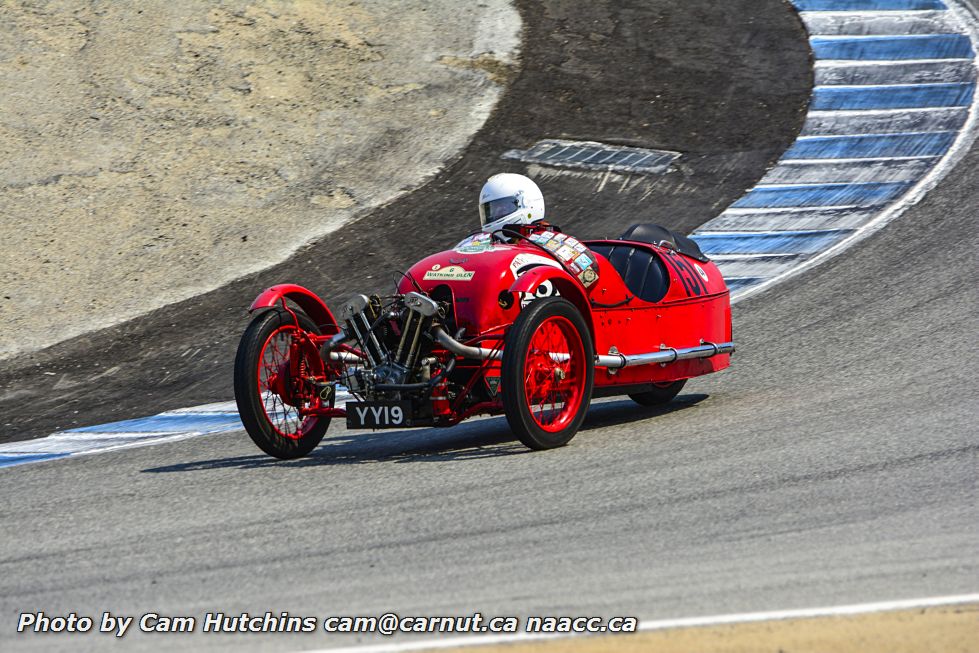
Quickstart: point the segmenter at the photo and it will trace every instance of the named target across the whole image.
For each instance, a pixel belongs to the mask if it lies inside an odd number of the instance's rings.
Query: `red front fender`
[[[262,292],[253,302],[249,309],[249,313],[258,309],[272,307],[286,299],[295,303],[316,323],[323,335],[331,335],[339,332],[339,327],[332,313],[320,297],[311,291],[301,286],[293,284],[279,284],[271,287]]]
[[[539,266],[528,271],[516,279],[509,289],[519,301],[520,293],[531,293],[545,281],[550,281],[563,297],[576,306],[592,333],[592,338],[594,342],[594,329],[593,318],[590,304],[580,283],[562,269],[548,266]]]

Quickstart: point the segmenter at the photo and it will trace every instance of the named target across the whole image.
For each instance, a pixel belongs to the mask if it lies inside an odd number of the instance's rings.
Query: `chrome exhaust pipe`
[[[647,353],[630,355],[618,354],[600,355],[596,356],[596,366],[612,369],[620,369],[625,367],[654,364],[666,364],[682,360],[701,358],[707,358],[721,354],[729,354],[735,352],[735,346],[733,342],[720,343],[718,344],[705,342],[699,346],[687,348],[672,348],[664,346],[661,350]]]
[[[351,352],[331,352],[329,354],[329,359],[332,361],[341,361],[349,363],[363,363],[365,359]]]
[[[641,354],[627,355],[620,354],[596,355],[595,366],[615,369],[632,366],[655,364],[666,364],[681,360],[710,357],[716,355],[733,353],[735,349],[734,342],[729,342],[717,344],[706,342],[699,346],[688,348],[664,348],[658,351]],[[436,340],[447,349],[456,355],[477,360],[502,360],[502,351],[464,345],[450,336],[439,327],[435,327],[434,332]]]
[[[464,345],[453,338],[449,335],[440,327],[435,327],[434,332],[437,341],[448,350],[461,357],[482,360],[492,359],[497,360],[502,360],[502,351]]]

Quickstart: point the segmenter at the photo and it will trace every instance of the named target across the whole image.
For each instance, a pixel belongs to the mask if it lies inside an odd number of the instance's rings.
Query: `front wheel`
[[[310,378],[323,375],[324,365],[315,348],[311,348],[302,336],[302,332],[318,333],[317,328],[307,316],[275,308],[255,316],[243,335],[237,351],[234,372],[234,391],[241,420],[252,440],[266,453],[279,459],[292,459],[304,456],[319,444],[329,425],[331,418],[305,414],[309,410],[326,406]]]
[[[582,316],[572,303],[559,297],[535,300],[521,312],[507,333],[504,345],[501,383],[505,415],[512,431],[529,448],[539,450],[563,446],[573,438],[584,420],[591,399],[594,371],[594,354],[589,330]]]

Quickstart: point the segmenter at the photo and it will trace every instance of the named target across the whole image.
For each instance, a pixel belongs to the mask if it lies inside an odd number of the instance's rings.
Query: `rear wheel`
[[[642,393],[630,394],[629,397],[638,404],[645,406],[656,406],[668,403],[679,393],[686,383],[686,379],[670,383],[658,383],[654,384],[651,390]]]
[[[506,335],[502,364],[502,385],[504,411],[511,429],[526,446],[538,450],[562,446],[574,437],[585,417],[591,397],[594,372],[594,354],[588,328],[578,310],[567,300],[558,297],[535,300],[520,313]]]
[[[254,318],[241,338],[235,362],[234,377],[235,396],[241,419],[249,435],[256,445],[269,455],[282,459],[292,459],[304,456],[319,444],[331,422],[329,417],[304,415],[303,411],[332,405],[333,396],[326,402],[320,398],[317,388],[308,379],[323,374],[323,362],[315,352],[301,345],[301,331],[317,334],[319,330],[306,315],[297,312],[298,326],[292,314],[282,309],[276,308],[264,312]]]

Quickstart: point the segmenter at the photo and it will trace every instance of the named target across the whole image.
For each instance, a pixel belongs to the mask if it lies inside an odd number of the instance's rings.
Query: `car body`
[[[250,435],[264,451],[283,459],[305,455],[320,441],[331,418],[344,417],[352,428],[401,428],[417,426],[450,426],[476,414],[505,414],[513,432],[532,449],[544,449],[566,444],[579,429],[592,396],[628,395],[646,406],[671,400],[687,379],[727,368],[733,350],[729,292],[718,269],[691,240],[656,225],[635,225],[618,239],[579,241],[545,224],[492,234],[476,233],[453,248],[421,259],[403,275],[393,296],[355,296],[339,308],[339,320],[313,291],[289,283],[267,289],[252,303],[253,321],[244,335],[236,358],[235,391],[243,421]],[[338,388],[345,387],[355,399],[342,408],[333,405]]]

